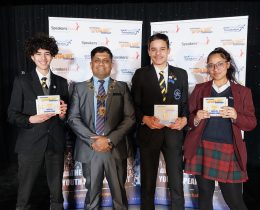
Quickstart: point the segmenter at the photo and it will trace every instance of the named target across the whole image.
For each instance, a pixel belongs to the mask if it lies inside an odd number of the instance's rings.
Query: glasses
[[[207,69],[210,71],[214,70],[215,68],[219,70],[223,70],[225,67],[225,63],[228,61],[220,61],[215,64],[211,63],[207,64]]]
[[[93,61],[94,63],[99,65],[100,64],[106,65],[111,63],[111,60],[103,59],[105,60],[97,59]]]

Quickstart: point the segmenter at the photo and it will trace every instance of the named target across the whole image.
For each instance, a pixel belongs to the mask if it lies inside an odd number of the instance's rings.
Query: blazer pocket
[[[120,93],[113,93],[113,96],[122,96],[122,94]]]

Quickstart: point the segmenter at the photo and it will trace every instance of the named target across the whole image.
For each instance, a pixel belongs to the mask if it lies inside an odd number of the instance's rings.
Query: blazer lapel
[[[213,80],[209,81],[209,82],[205,84],[205,88],[203,90],[203,97],[210,97],[211,95],[212,86]]]
[[[49,94],[52,95],[56,95],[57,89],[57,84],[56,77],[51,71],[50,74],[50,79],[51,81],[49,89]]]
[[[39,78],[36,72],[36,70],[33,70],[31,73],[32,80],[32,84],[33,90],[34,91],[36,96],[43,95],[44,95],[44,93],[42,89],[41,82],[40,84]]]
[[[174,69],[173,67],[169,65],[168,70],[168,75],[167,90],[166,99],[166,103],[169,102],[167,103],[172,103],[172,102],[174,98],[171,96],[173,95],[172,92],[173,92],[175,88],[174,89],[175,84],[177,81],[177,77],[174,73]]]
[[[111,78],[110,78],[108,86],[107,94],[106,107],[106,119],[107,117],[110,112],[111,103],[113,99],[113,94],[115,90],[116,86],[116,83],[117,81]],[[109,129],[109,125],[108,125],[105,120],[105,134],[107,133]]]
[[[155,93],[154,91],[154,94],[160,96],[161,98],[161,102],[162,100],[162,95],[159,83],[158,77],[155,69],[153,65],[150,66],[148,71],[149,75],[147,75],[147,79],[150,81],[147,83],[151,84],[150,87],[154,89]]]
[[[95,120],[96,116],[94,106],[94,89],[93,78],[92,78],[86,81],[86,96],[85,94],[87,104],[84,106],[85,112],[87,115],[91,115],[92,116],[91,119],[93,119],[93,128],[95,128]]]
[[[236,87],[239,87],[232,82],[230,82],[231,86],[231,90],[234,100],[234,107],[241,107],[238,105],[242,104],[240,102],[240,92],[239,88]]]
[[[111,78],[110,78],[108,86],[107,95],[106,106],[107,114],[108,112],[108,111],[110,108],[111,103],[113,94],[115,88],[116,82],[116,80],[115,80]]]

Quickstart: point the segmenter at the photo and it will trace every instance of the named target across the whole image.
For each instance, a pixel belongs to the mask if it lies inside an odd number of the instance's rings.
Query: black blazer
[[[178,112],[179,117],[188,117],[188,78],[187,73],[185,70],[175,67],[169,65],[168,74],[168,80],[167,95],[166,102],[163,102],[163,100],[157,76],[156,71],[153,65],[148,66],[144,67],[137,70],[136,71],[132,79],[132,88],[131,90],[134,102],[137,122],[141,123],[144,115],[150,116],[154,116],[154,104],[174,104],[178,105]]]
[[[36,70],[31,71],[33,72],[28,73],[24,73],[19,76],[15,78],[10,102],[8,109],[8,118],[9,122],[19,127],[18,135],[15,150],[18,153],[29,153],[33,154],[37,153],[41,153],[45,151],[47,147],[55,152],[62,153],[64,152],[65,142],[65,130],[64,123],[65,121],[60,119],[58,115],[57,115],[42,123],[32,124],[29,123],[29,117],[36,114],[36,101],[38,95],[44,95]],[[61,99],[67,103],[68,99],[68,87],[66,79],[54,74],[51,71],[51,83],[49,89],[51,95],[60,95]]]

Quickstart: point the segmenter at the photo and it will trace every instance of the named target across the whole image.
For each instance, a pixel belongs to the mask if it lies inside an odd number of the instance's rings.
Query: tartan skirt
[[[213,142],[211,141],[203,140],[197,150],[196,154],[190,160],[186,160],[184,172],[190,174],[197,175],[201,175],[203,178],[217,181],[225,183],[239,183],[247,181],[248,177],[246,171],[242,171],[239,166],[236,156],[235,156],[233,144],[229,144]]]

